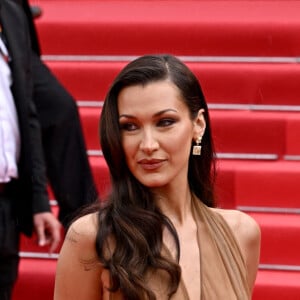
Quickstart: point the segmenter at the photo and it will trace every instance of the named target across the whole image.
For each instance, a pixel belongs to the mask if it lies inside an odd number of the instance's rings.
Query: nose
[[[152,154],[151,153],[159,148],[159,144],[154,134],[151,129],[149,130],[144,130],[140,144],[140,150],[148,154]]]

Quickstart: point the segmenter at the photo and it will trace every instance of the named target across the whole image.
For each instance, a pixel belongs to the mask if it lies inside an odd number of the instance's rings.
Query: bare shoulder
[[[79,218],[71,224],[67,232],[64,243],[64,247],[71,248],[76,251],[80,259],[90,259],[96,256],[95,244],[98,227],[97,220],[97,213],[92,213],[94,214],[89,214]]]
[[[245,213],[237,210],[221,209],[217,208],[213,208],[213,210],[221,215],[229,226],[243,251],[247,251],[247,249],[259,244],[261,235],[260,228],[258,224],[252,217]]]
[[[260,235],[260,228],[256,221],[250,216],[247,214],[238,210],[221,209],[217,208],[213,208],[212,211],[213,210],[221,215],[225,220],[233,232],[235,236],[238,240],[243,239],[255,239],[259,237]]]
[[[54,295],[54,300],[68,300],[75,299],[82,300],[89,299],[91,300],[102,299],[101,293],[102,293],[101,275],[103,269],[101,263],[99,262],[96,250],[96,236],[98,228],[97,221],[97,213],[81,217],[72,223],[68,230],[62,247],[59,255],[56,272]]]
[[[94,240],[96,236],[97,232],[98,225],[97,224],[97,213],[93,213],[81,217],[74,221],[69,228],[67,232],[66,239],[70,240],[74,242],[78,242],[82,240],[84,241],[87,240],[87,241],[91,239]]]
[[[212,210],[220,214],[224,219],[227,223],[231,229],[239,245],[247,266],[248,272],[248,280],[250,291],[252,291],[254,285],[258,267],[259,262],[260,252],[261,233],[260,228],[258,224],[252,217],[247,214],[237,210],[230,210],[224,209],[212,208]]]

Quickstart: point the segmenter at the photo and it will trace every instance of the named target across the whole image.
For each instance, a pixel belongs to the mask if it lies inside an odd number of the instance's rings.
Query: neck
[[[162,190],[156,192],[157,197],[156,198],[156,204],[160,209],[172,222],[175,226],[177,225],[179,226],[183,224],[191,214],[191,192],[188,187],[184,189],[176,189],[172,191],[166,190],[162,191]]]

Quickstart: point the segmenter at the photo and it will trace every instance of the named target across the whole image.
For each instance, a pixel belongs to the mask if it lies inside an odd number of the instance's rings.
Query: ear
[[[193,122],[194,126],[193,138],[194,140],[198,139],[198,138],[203,136],[205,131],[206,126],[206,122],[204,116],[204,109],[200,109],[196,117]]]

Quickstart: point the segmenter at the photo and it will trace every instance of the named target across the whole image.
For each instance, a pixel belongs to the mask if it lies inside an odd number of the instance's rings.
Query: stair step
[[[264,213],[249,213],[258,223],[261,229],[261,247],[260,264],[288,266],[300,266],[300,257],[299,253],[300,245],[299,235],[300,229],[300,214],[286,214]]]
[[[36,22],[41,41],[43,54],[125,55],[138,55],[146,53],[169,52],[179,55],[240,56],[297,56],[300,51],[300,42],[296,37],[300,30],[300,3],[296,1],[136,1],[59,1],[59,9],[57,1],[48,0],[39,3],[44,13]]]
[[[260,270],[258,273],[255,287],[252,299],[255,300],[265,300],[269,299],[276,300],[283,300],[281,299],[290,300],[298,300],[300,293],[300,272],[280,271]]]
[[[20,259],[19,276],[15,287],[13,296],[13,300],[53,300],[54,285],[57,260],[55,259],[43,259],[25,258]]]
[[[299,199],[300,161],[249,161],[227,160],[219,160],[218,165],[218,170],[219,174],[217,182],[218,192],[220,199],[222,203],[234,203],[234,206],[249,206],[277,208],[300,208]]]
[[[102,108],[100,107],[79,107],[79,113],[80,117],[86,145],[89,150],[100,150],[101,148],[100,141],[99,128],[99,124]]]
[[[295,63],[247,63],[193,62],[185,61],[200,81],[208,103],[223,104],[273,105],[294,106],[300,106],[300,91],[299,87],[300,65],[295,60]],[[90,61],[68,61],[46,61],[46,63],[63,84],[74,96],[78,100],[84,101],[85,100],[103,101],[110,85],[118,73],[129,61],[112,61],[107,58],[107,61],[93,61],[93,57],[86,58],[92,60]]]

